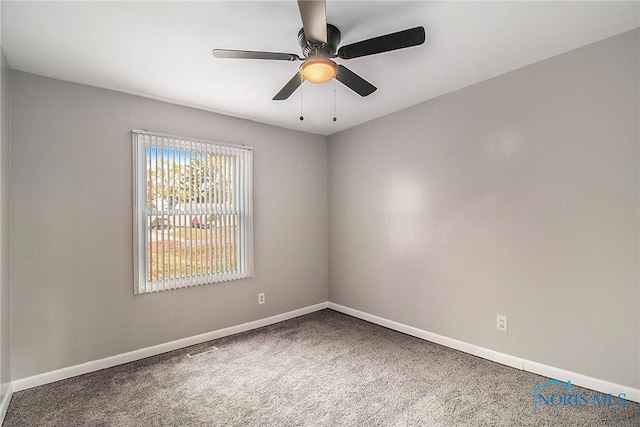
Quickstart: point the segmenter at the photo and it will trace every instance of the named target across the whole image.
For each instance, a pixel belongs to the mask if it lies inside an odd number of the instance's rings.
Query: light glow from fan
[[[313,60],[307,61],[301,66],[301,73],[305,79],[313,83],[323,83],[328,81],[335,77],[337,72],[337,66],[332,60]]]

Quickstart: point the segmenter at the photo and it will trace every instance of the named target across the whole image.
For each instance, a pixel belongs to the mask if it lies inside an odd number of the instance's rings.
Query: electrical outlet
[[[258,304],[260,304],[260,305],[265,303],[265,293],[259,293],[258,296]]]
[[[497,330],[504,332],[508,332],[508,320],[507,316],[499,315],[497,315]]]

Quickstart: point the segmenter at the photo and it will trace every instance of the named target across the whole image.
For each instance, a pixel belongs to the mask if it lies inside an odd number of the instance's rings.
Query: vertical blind
[[[253,272],[252,211],[252,151],[250,147],[223,144],[145,131],[134,130],[132,134],[134,154],[134,241],[135,293],[144,293],[251,277]]]

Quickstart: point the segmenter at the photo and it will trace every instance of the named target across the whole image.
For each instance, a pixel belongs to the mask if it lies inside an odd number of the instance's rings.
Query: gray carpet
[[[329,310],[324,310],[263,328],[104,370],[15,393],[12,398],[3,426],[14,426],[484,426],[640,426],[640,405],[630,402],[621,407],[576,406],[541,406],[534,409],[532,389],[549,379],[511,368],[399,333]],[[212,344],[219,350],[194,357],[186,355]],[[575,392],[594,393],[574,386]]]

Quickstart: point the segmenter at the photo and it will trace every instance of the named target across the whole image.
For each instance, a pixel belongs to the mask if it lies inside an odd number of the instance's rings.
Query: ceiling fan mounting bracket
[[[312,43],[307,40],[304,32],[304,28],[300,29],[298,36],[298,42],[302,50],[303,55],[305,58],[318,57],[331,58],[336,56],[337,48],[339,46],[341,39],[341,33],[338,28],[331,24],[327,24],[327,43]]]

